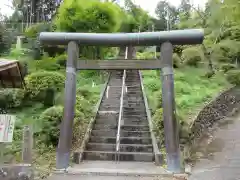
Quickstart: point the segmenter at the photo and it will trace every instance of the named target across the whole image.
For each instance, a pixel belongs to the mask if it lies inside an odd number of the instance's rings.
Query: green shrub
[[[47,145],[52,145],[56,146],[57,145],[60,131],[60,126],[63,115],[63,107],[61,106],[54,106],[45,110],[40,116],[40,120],[42,124],[42,135],[46,137],[43,137],[43,141],[45,141]]]
[[[55,59],[50,57],[48,58],[44,58],[43,60],[39,60],[35,62],[36,66],[36,69],[39,70],[54,71],[60,70],[61,68],[62,67],[58,64],[57,63]]]
[[[152,105],[153,106],[152,109],[154,112],[158,109],[162,107],[162,94],[161,90],[159,90],[153,93],[153,95],[152,102],[153,100]]]
[[[90,87],[81,87],[77,89],[77,94],[82,96],[87,99],[89,99],[92,94],[92,93],[89,88]]]
[[[93,114],[93,109],[94,107],[92,103],[92,99],[96,96],[91,95],[90,97],[86,97],[90,99],[91,100],[88,100],[81,95],[77,94],[76,96],[76,100],[75,107],[76,111],[83,113],[81,114],[82,115],[78,117],[83,119],[80,120],[89,119]],[[61,93],[57,93],[57,94],[54,101],[55,101],[55,105],[64,105],[64,101],[65,95],[64,97],[64,92],[59,92]]]
[[[60,65],[62,67],[66,67],[67,57],[67,55],[65,54],[61,54],[63,55],[59,55],[55,57],[56,63]]]
[[[227,78],[228,82],[229,82],[234,85],[240,85],[240,71],[238,70],[231,70],[227,72]]]
[[[87,1],[80,0],[76,1],[68,0],[70,1],[64,1],[60,6],[58,10],[58,17],[55,22],[58,30],[74,32],[113,32],[118,30],[121,24],[121,17],[119,20],[119,14],[121,11],[120,7],[112,3],[108,2],[101,2],[93,0]]]
[[[5,89],[1,89],[0,92],[0,108],[16,108],[21,106],[23,102],[25,93],[23,89],[12,89],[9,88]]]
[[[10,57],[15,59],[19,59],[23,57],[26,57],[31,51],[31,50],[23,48],[21,49],[12,48],[10,51],[9,56]]]
[[[184,46],[180,45],[175,45],[173,51],[175,53],[180,56],[181,56],[182,52],[184,48]]]
[[[153,117],[153,130],[157,138],[157,140],[158,138],[160,142],[158,143],[162,144],[164,141],[164,131],[163,116],[163,109],[161,108],[157,110],[156,111]]]
[[[28,63],[27,62],[22,60],[23,61],[19,61],[19,65],[21,73],[21,74],[23,77],[24,78],[28,73]]]
[[[45,94],[46,90],[50,88],[55,90],[57,92],[61,91],[63,89],[65,82],[65,76],[60,73],[56,72],[38,71],[40,72],[36,72],[29,75],[25,78],[26,86],[27,93],[29,94],[30,98],[34,99],[35,98],[41,98],[45,97]]]
[[[151,79],[147,80],[147,81],[146,85],[148,89],[152,92],[160,90],[161,88],[159,84],[159,83],[157,83],[155,79]],[[160,82],[160,80],[158,81]]]
[[[188,64],[187,65],[196,67],[198,66],[200,61],[203,59],[203,55],[202,51],[198,48],[194,47],[192,47],[184,49],[182,53],[182,57],[184,64]]]
[[[40,32],[50,32],[54,30],[54,26],[50,23],[37,23],[39,24],[35,24],[29,27],[25,32],[25,36],[29,38],[37,38]]]
[[[0,24],[0,55],[3,54],[7,55],[6,54],[10,51],[14,36],[10,29],[6,28],[5,25],[4,26],[1,22]]]
[[[235,62],[236,58],[240,56],[240,47],[239,49],[240,43],[238,41],[232,40],[224,40],[222,41],[221,41],[217,44],[213,46],[213,51],[212,55],[213,59],[218,61],[221,62],[226,62],[231,63]]]
[[[40,120],[42,124],[42,129],[41,136],[43,136],[43,138],[42,140],[48,145],[50,145],[57,146],[60,133],[60,125],[63,118],[63,106],[54,106],[45,110],[40,116]],[[75,126],[76,122],[83,119],[83,114],[80,112],[76,110],[75,113],[74,118],[74,122],[73,126]]]
[[[55,93],[54,89],[50,88],[46,90],[45,94],[44,103],[43,103],[45,107],[50,107],[54,105]]]
[[[137,52],[137,58],[140,59],[153,59],[155,57],[155,53],[153,52],[141,52],[143,53]]]
[[[163,113],[163,109],[161,108],[157,110],[156,111],[153,117],[153,129],[155,134],[157,138],[160,142],[158,143],[163,144],[164,142],[164,128]],[[188,130],[189,130],[188,126],[189,127],[179,115],[178,116],[177,114],[176,119],[179,123],[179,134],[180,142],[181,144],[185,144],[188,139],[189,135]]]
[[[175,68],[179,68],[180,67],[181,59],[178,54],[174,53],[173,56],[173,67]]]
[[[236,68],[236,66],[232,64],[224,64],[226,65],[222,65],[221,69],[222,69],[224,73],[225,73]]]
[[[84,118],[89,118],[93,115],[92,111],[93,113],[93,108],[91,104],[90,104],[88,100],[86,100],[83,96],[77,95],[76,98],[76,103],[75,107],[77,111],[81,112],[84,116]]]

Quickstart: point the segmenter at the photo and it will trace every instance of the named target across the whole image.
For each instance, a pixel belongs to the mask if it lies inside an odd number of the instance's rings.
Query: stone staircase
[[[89,141],[83,154],[83,160],[101,160],[114,161],[117,159],[120,161],[134,161],[153,162],[154,160],[153,149],[147,117],[142,92],[139,74],[138,70],[127,70],[126,75],[125,84],[127,88],[125,95],[123,97],[122,123],[120,133],[120,149],[118,153],[116,153],[116,143],[120,102],[122,86],[122,81],[123,71],[114,71],[111,73],[108,85],[109,87],[105,92],[104,96],[99,108]]]

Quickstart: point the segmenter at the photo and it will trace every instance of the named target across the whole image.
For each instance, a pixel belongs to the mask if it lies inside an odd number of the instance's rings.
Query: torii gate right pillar
[[[173,62],[173,58],[172,60],[173,52],[173,46],[170,42],[166,42],[161,45],[161,60],[162,66],[161,70],[162,90],[162,97],[163,115],[164,127],[165,141],[167,156],[167,162],[168,170],[172,172],[179,173],[181,172],[181,167],[179,139],[178,121],[176,119],[176,110],[175,106],[174,89],[174,83]]]

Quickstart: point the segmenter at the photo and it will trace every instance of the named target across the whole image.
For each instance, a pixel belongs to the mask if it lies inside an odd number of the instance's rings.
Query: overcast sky
[[[154,15],[155,8],[159,0],[134,0],[132,1],[139,5],[144,9],[150,13],[152,15]],[[10,8],[6,5],[11,5],[11,0],[0,0],[0,10],[2,14],[10,15],[12,12],[11,8]],[[196,6],[200,5],[200,7],[203,7],[206,1],[207,0],[190,0],[193,5]],[[171,4],[177,6],[179,5],[181,0],[168,0]],[[119,0],[120,2],[123,0]]]

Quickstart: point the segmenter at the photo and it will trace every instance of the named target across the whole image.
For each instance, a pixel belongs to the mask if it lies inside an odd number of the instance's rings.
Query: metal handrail
[[[119,161],[119,156],[120,140],[120,135],[122,120],[123,108],[123,104],[124,92],[126,88],[125,87],[126,71],[127,70],[124,70],[122,80],[122,86],[121,91],[120,106],[119,112],[118,123],[118,128],[116,138],[116,149],[115,156],[115,160],[116,162],[118,158]],[[128,56],[127,51],[128,53],[128,47],[126,47],[125,58],[126,60]]]

